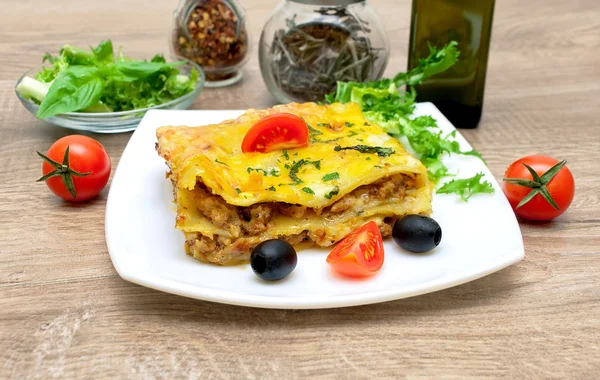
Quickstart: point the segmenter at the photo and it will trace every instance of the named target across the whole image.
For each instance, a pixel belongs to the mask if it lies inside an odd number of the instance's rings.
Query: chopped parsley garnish
[[[266,170],[259,168],[253,168],[249,167],[248,166],[247,171],[249,175],[252,171],[254,171],[258,173],[262,173],[262,175],[266,177],[269,176],[274,177],[278,177],[280,176],[280,172],[276,169],[271,169],[268,173]]]
[[[448,194],[453,193],[459,195],[463,201],[467,201],[473,194],[482,193],[494,193],[494,189],[492,185],[489,181],[485,180],[482,181],[484,175],[483,173],[479,173],[472,177],[464,179],[455,179],[448,182],[435,191],[439,194]]]
[[[282,156],[287,160],[289,160],[289,155],[287,151],[287,149],[283,149],[283,153]]]
[[[303,187],[302,190],[303,191],[306,193],[313,195],[315,194],[313,190],[311,188],[307,187]]]
[[[320,131],[314,128],[308,124],[306,124],[309,130],[310,140],[311,143],[317,142],[321,142],[314,136],[316,136],[324,134]]]
[[[240,192],[242,191],[238,188],[235,189],[238,194],[242,193]]]
[[[335,196],[339,194],[339,187],[337,186],[335,186],[332,191],[324,195],[325,198],[330,199]]]
[[[323,132],[320,131],[315,129],[309,125],[307,124],[310,134],[309,138],[311,143],[328,143],[340,140],[343,137],[340,137],[328,140],[320,140],[315,136],[323,135]],[[316,125],[319,125],[323,123],[320,123]],[[326,125],[330,127],[328,124]]]
[[[330,124],[326,123],[318,123],[317,126],[330,128],[330,129],[332,128]]]
[[[293,163],[290,169],[289,176],[292,180],[294,185],[295,184],[302,184],[303,182],[297,175],[299,171],[303,166],[308,165],[314,165],[317,170],[321,170],[320,164],[321,160],[311,161],[312,160],[302,159],[301,160]]]
[[[355,125],[354,123],[346,122],[345,121],[345,126],[351,128],[349,127],[353,127]]]
[[[348,135],[348,137],[350,137],[358,135],[359,134],[355,131],[351,131]]]
[[[365,121],[364,126],[370,126],[370,125],[367,121],[366,123]]]
[[[327,174],[324,176],[322,178],[323,181],[327,181],[339,179],[339,173],[337,172],[333,172],[328,174]]]
[[[367,157],[366,160],[369,161],[371,160],[371,157]]]
[[[264,190],[275,191],[276,191],[276,188],[273,186],[270,187]]]
[[[355,150],[361,153],[372,154],[376,154],[381,157],[386,157],[391,155],[395,153],[393,149],[386,147],[376,147],[364,145],[359,145],[346,147],[342,147],[338,145],[334,149],[335,151],[350,150]]]
[[[215,162],[221,164],[225,166],[229,166],[227,164],[223,162],[218,160],[219,159],[215,159]]]
[[[317,142],[328,143],[337,141],[342,139],[342,137],[337,137],[339,138],[336,138],[328,140],[316,140]]]
[[[285,165],[284,163],[284,167],[289,170],[291,167],[290,165],[286,163]]]

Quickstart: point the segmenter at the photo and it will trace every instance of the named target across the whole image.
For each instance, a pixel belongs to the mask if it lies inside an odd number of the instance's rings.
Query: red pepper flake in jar
[[[248,54],[248,37],[240,7],[232,0],[181,0],[185,3],[176,14],[176,24],[174,29],[173,48],[176,54],[194,61],[205,70],[207,82],[217,82],[226,81],[230,83],[236,82],[241,76],[239,69],[243,65]]]

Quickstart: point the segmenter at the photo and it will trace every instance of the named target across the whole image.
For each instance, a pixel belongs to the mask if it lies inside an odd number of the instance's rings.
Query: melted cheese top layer
[[[293,103],[264,110],[249,110],[237,119],[203,127],[162,127],[157,130],[159,154],[168,162],[178,189],[192,190],[199,179],[216,194],[224,198],[227,203],[238,206],[247,206],[263,202],[282,202],[316,208],[326,207],[361,185],[365,185],[397,173],[414,174],[417,188],[430,188],[425,168],[420,161],[408,154],[397,140],[389,137],[381,127],[366,120],[357,104],[351,103],[346,104],[318,105],[314,103]],[[309,124],[310,140],[309,147],[264,153],[242,153],[241,148],[242,140],[251,126],[261,118],[276,112],[288,112],[301,117]],[[391,149],[394,154],[382,155],[349,149],[335,151],[336,145],[342,148],[361,146]]]

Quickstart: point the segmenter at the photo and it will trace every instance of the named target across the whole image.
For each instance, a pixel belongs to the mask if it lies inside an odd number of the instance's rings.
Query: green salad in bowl
[[[39,69],[30,70],[19,79],[16,88],[17,95],[26,108],[39,118],[60,126],[75,129],[109,133],[121,132],[135,129],[145,112],[151,109],[184,109],[190,106],[200,93],[204,83],[204,73],[199,66],[188,60],[176,57],[168,61],[161,55],[155,55],[151,60],[136,60],[124,57],[120,49],[115,55],[111,40],[101,42],[97,47],[86,49],[65,44],[56,57],[48,53],[44,55],[43,60],[47,65]]]

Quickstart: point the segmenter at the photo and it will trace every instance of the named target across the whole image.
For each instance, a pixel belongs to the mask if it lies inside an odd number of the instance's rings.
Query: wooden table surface
[[[578,185],[572,207],[556,221],[546,224],[521,224],[526,252],[524,261],[479,280],[439,292],[388,303],[341,309],[304,311],[252,309],[197,301],[152,290],[123,281],[111,264],[104,238],[104,215],[108,186],[96,200],[80,205],[64,204],[36,180],[40,175],[40,161],[34,151],[45,151],[55,140],[71,132],[34,119],[21,105],[14,94],[14,82],[26,69],[39,64],[42,54],[66,43],[86,46],[110,37],[130,55],[144,57],[167,49],[167,37],[176,0],[150,1],[0,0],[0,292],[0,378],[200,378],[205,379],[386,378],[598,378],[600,372],[600,8],[596,0],[503,0],[497,2],[483,118],[479,129],[461,132],[484,155],[494,175],[500,179],[508,163],[526,154],[543,153],[567,159]],[[274,102],[265,88],[259,73],[256,44],[262,26],[277,0],[245,1],[254,49],[242,83],[230,88],[204,91],[192,109],[234,109],[269,106]],[[406,67],[410,1],[373,0],[389,32],[393,52],[387,75]],[[131,134],[93,135],[107,148],[115,167]]]

